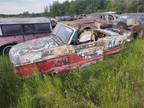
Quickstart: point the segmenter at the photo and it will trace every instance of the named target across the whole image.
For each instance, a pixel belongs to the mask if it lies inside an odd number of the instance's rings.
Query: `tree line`
[[[60,3],[57,1],[54,2],[53,5],[50,6],[50,13],[48,13],[52,16],[70,15],[85,14],[96,12],[112,11],[121,12],[144,12],[144,1],[142,0],[77,0],[73,1],[66,1],[62,3]]]
[[[29,17],[46,16],[55,16],[72,15],[87,14],[95,12],[115,11],[118,12],[144,12],[144,4],[143,0],[75,0],[73,1],[66,1],[62,3],[55,1],[52,5],[48,7],[49,6],[44,7],[44,12],[40,13],[32,13],[26,12],[16,15],[0,15],[2,17],[11,17],[15,16],[24,17]]]

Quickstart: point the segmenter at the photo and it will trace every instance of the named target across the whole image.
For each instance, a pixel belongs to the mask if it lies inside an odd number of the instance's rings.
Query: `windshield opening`
[[[55,35],[60,38],[63,42],[64,43],[68,43],[69,40],[73,32],[74,31],[70,28],[62,24],[57,24],[57,25],[54,30],[53,33]]]

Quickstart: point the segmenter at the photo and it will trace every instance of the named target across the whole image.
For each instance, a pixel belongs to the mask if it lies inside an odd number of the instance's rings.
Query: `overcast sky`
[[[57,1],[62,2],[66,0],[0,0],[0,14],[14,14],[21,13],[27,11],[36,13],[41,12],[43,12],[44,11],[44,7],[49,5],[53,3],[55,1]]]

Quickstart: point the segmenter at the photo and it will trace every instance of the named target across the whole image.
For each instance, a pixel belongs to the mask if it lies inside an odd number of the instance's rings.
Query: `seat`
[[[91,30],[86,30],[80,34],[79,39],[79,43],[85,43],[90,41],[94,41],[95,40],[94,37],[94,32]]]

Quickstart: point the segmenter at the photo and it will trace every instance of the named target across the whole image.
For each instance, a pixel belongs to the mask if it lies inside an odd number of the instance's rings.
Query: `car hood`
[[[10,51],[9,56],[11,61],[15,66],[19,66],[27,64],[29,64],[41,61],[45,56],[48,57],[52,56],[52,52],[49,50],[57,47],[62,44],[61,43],[59,39],[56,39],[58,38],[52,35],[47,37],[46,37],[32,40],[28,41],[18,44],[13,47],[12,48]]]

